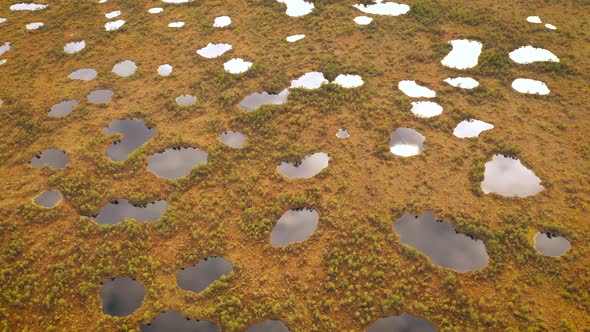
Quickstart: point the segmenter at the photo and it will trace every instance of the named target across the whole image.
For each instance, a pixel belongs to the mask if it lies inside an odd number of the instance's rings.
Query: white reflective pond
[[[484,181],[481,184],[482,191],[487,194],[494,193],[505,196],[512,196],[525,197],[533,195],[545,189],[541,184],[541,180],[530,170],[525,167],[518,159],[499,155],[494,155],[492,161],[485,163]]]

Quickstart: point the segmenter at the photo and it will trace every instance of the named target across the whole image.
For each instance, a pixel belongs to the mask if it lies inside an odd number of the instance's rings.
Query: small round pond
[[[537,251],[546,256],[556,257],[561,256],[571,249],[571,245],[569,241],[563,237],[553,233],[545,232],[540,232],[535,235],[534,240],[534,246]]]
[[[133,61],[129,60],[125,60],[123,61],[118,63],[113,66],[112,71],[114,73],[122,77],[128,77],[134,74],[136,71],[138,67],[137,66]]]
[[[105,104],[111,101],[112,98],[114,94],[115,93],[111,90],[106,89],[102,89],[100,90],[96,90],[91,92],[87,97],[88,101],[93,104]]]
[[[113,316],[128,316],[137,310],[141,305],[146,293],[145,287],[139,282],[127,276],[120,276],[122,277],[110,278],[101,282],[100,296],[102,303],[102,307],[103,313]]]
[[[219,136],[219,140],[223,143],[230,147],[237,149],[238,149],[242,148],[246,139],[246,136],[239,132],[235,131],[228,131],[221,133]]]
[[[78,80],[87,81],[94,80],[97,76],[97,71],[93,69],[89,68],[83,68],[85,69],[80,69],[73,72],[68,75],[68,78],[74,80]]]

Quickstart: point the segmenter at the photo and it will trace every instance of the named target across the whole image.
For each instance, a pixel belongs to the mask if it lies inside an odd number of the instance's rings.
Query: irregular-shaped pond
[[[323,84],[328,82],[328,81],[321,72],[309,72],[296,79],[291,82],[291,88],[317,89]]]
[[[222,277],[222,276],[230,274],[233,270],[233,265],[228,261],[222,257],[209,257],[202,260],[197,264],[191,267],[181,269],[177,276],[177,282],[180,288],[197,293],[204,291],[207,288],[214,282]]]
[[[382,0],[375,0],[376,3],[367,5],[363,4],[358,4],[352,5],[356,8],[365,13],[371,14],[380,15],[396,16],[406,14],[410,10],[410,6],[404,4],[400,4],[392,2],[382,2]]]
[[[179,312],[172,310],[168,310],[158,315],[151,323],[140,326],[141,332],[219,332],[220,328],[212,322],[207,320],[199,320],[186,318]]]
[[[44,23],[42,22],[33,22],[31,23],[25,25],[27,26],[25,26],[27,30],[36,30],[44,26]]]
[[[106,89],[102,89],[100,90],[96,90],[91,92],[87,97],[88,101],[93,104],[104,104],[110,102],[114,94],[115,93],[111,90]]]
[[[535,235],[534,240],[534,246],[537,251],[546,256],[557,257],[562,255],[571,249],[571,245],[568,240],[556,234],[550,233],[540,232]]]
[[[554,62],[560,62],[559,58],[549,51],[541,48],[537,48],[530,46],[524,46],[516,50],[509,53],[509,57],[515,62],[521,64],[527,64],[535,62],[541,62],[545,61]]]
[[[220,16],[215,18],[213,26],[217,28],[220,28],[228,26],[231,24],[231,18],[228,16]]]
[[[42,10],[48,7],[49,6],[45,4],[25,3],[21,3],[19,4],[15,4],[10,6],[10,10],[13,11],[33,11]]]
[[[425,137],[414,129],[401,127],[395,130],[391,135],[390,148],[390,152],[396,156],[407,157],[418,155],[420,153],[424,150],[423,143],[425,141]]]
[[[277,171],[281,174],[291,179],[307,178],[311,178],[319,173],[329,165],[329,161],[330,157],[325,153],[313,153],[302,160],[294,163],[282,162],[277,166]]]
[[[398,83],[398,88],[405,94],[410,97],[415,98],[434,98],[436,95],[435,91],[423,86],[419,85],[414,81],[405,80]]]
[[[76,100],[66,100],[51,107],[50,111],[48,113],[49,116],[54,117],[62,117],[67,115],[71,113],[74,108],[79,104]]]
[[[362,86],[364,83],[361,77],[362,76],[357,75],[339,74],[335,79],[333,83],[338,85],[344,88],[354,88]]]
[[[487,254],[485,245],[482,241],[456,231],[450,223],[442,220],[436,220],[433,212],[427,212],[419,217],[409,213],[405,213],[401,218],[394,222],[394,231],[400,235],[400,242],[409,245],[429,257],[434,264],[461,272],[465,272],[477,270],[485,268],[488,264],[489,258]]]
[[[160,200],[145,204],[137,205],[131,204],[127,199],[118,199],[104,206],[97,215],[91,216],[91,219],[102,225],[112,225],[122,222],[127,219],[133,219],[140,222],[154,222],[160,219],[162,215],[168,207],[168,203],[164,200]]]
[[[469,119],[465,120],[458,124],[454,130],[453,135],[459,138],[469,138],[478,137],[481,132],[495,128],[492,124],[482,121],[478,120]]]
[[[521,93],[531,94],[546,95],[550,93],[549,89],[545,83],[541,81],[530,79],[518,78],[513,81],[512,86],[513,89]]]
[[[63,197],[59,191],[53,190],[49,190],[43,192],[37,196],[33,199],[34,204],[47,208],[52,208],[56,206],[63,198]]]
[[[297,35],[293,35],[286,37],[286,41],[289,42],[296,42],[306,37],[305,36],[304,34],[295,34]]]
[[[174,148],[169,148],[162,152],[155,154],[147,158],[147,169],[159,177],[167,179],[177,179],[188,175],[196,165],[207,163],[208,154],[200,149],[189,147],[176,147]]]
[[[104,128],[105,134],[112,136],[119,133],[123,135],[123,139],[112,142],[107,148],[105,153],[112,161],[121,161],[127,159],[128,155],[132,153],[150,139],[156,134],[156,130],[150,127],[146,126],[144,120],[138,119],[126,119],[122,120],[113,120],[109,126]]]
[[[100,296],[102,303],[102,307],[103,313],[113,316],[128,316],[137,310],[141,305],[146,293],[145,287],[139,282],[127,276],[113,278],[107,279],[101,282]]]
[[[228,131],[221,133],[219,136],[219,140],[223,143],[233,148],[239,149],[242,148],[246,139],[246,136],[239,132],[235,131]]]
[[[458,77],[456,78],[448,78],[444,80],[447,83],[454,87],[462,88],[463,89],[472,89],[478,86],[479,86],[479,82],[472,78],[468,77]]]
[[[107,22],[105,25],[105,30],[108,31],[113,31],[117,30],[123,26],[126,22],[123,20],[115,20],[117,21]]]
[[[270,93],[266,92],[257,93],[253,93],[245,97],[238,105],[241,109],[248,111],[256,110],[263,105],[277,105],[285,103],[287,101],[289,94],[289,89],[285,89],[277,94]]]
[[[42,151],[40,155],[33,157],[30,162],[33,167],[40,168],[48,167],[58,169],[65,168],[69,162],[69,158],[66,153],[60,150],[53,148]]]
[[[303,16],[309,14],[313,10],[314,6],[313,2],[309,2],[302,0],[277,0],[277,2],[285,4],[287,6],[286,13],[289,16],[294,17],[298,17]]]
[[[68,78],[74,80],[80,80],[87,81],[94,80],[97,76],[97,71],[93,69],[89,68],[83,68],[85,69],[80,69],[73,72],[68,75]]]
[[[530,170],[523,166],[520,160],[513,158],[500,155],[494,155],[493,159],[485,164],[484,179],[481,186],[484,193],[496,193],[505,196],[513,196],[526,197],[537,193],[544,189],[539,178]]]
[[[252,65],[252,62],[246,61],[240,58],[234,58],[224,63],[224,67],[225,71],[230,73],[233,74],[238,74],[246,72]]]
[[[134,74],[136,71],[138,67],[137,66],[133,61],[129,60],[125,60],[123,61],[118,63],[113,66],[112,71],[114,73],[122,77],[128,77]]]
[[[480,56],[482,48],[482,44],[478,41],[466,40],[453,40],[449,42],[453,47],[450,53],[441,61],[442,65],[452,68],[459,69],[466,69],[475,67],[477,65],[479,56]]]
[[[289,244],[302,242],[308,239],[316,230],[319,220],[319,215],[316,210],[308,208],[300,208],[287,211],[281,216],[272,230],[270,236],[271,245],[275,247],[281,247],[289,245]]]
[[[404,312],[402,315],[385,317],[378,320],[367,328],[365,332],[390,332],[394,331],[403,332],[437,332],[436,328],[428,321],[420,317],[414,316]]]
[[[265,320],[265,321],[251,325],[244,332],[290,332],[289,328],[280,320]]]
[[[232,49],[232,45],[228,44],[221,43],[217,44],[209,43],[207,46],[200,49],[196,51],[196,53],[203,57],[208,58],[215,58],[219,56]]]
[[[428,118],[440,115],[443,111],[443,108],[438,104],[434,102],[424,101],[420,102],[412,102],[412,107],[411,112],[418,117],[424,118]]]

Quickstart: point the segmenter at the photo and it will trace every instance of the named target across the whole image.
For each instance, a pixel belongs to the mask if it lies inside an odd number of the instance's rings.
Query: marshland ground
[[[314,12],[299,18],[286,16],[284,5],[272,0],[230,1],[199,1],[177,5],[154,1],[80,1],[48,0],[48,9],[32,12],[11,12],[8,8],[14,1],[1,1],[1,42],[11,41],[11,49],[1,57],[8,59],[0,68],[1,130],[0,143],[0,326],[9,331],[96,331],[138,330],[165,309],[176,309],[188,317],[214,321],[225,331],[241,330],[268,317],[281,319],[294,331],[361,331],[377,319],[406,312],[426,318],[442,331],[583,331],[590,328],[590,224],[587,219],[590,208],[590,2],[586,0],[556,1],[510,1],[408,0],[410,13],[396,17],[376,16],[370,26],[358,26],[352,20],[363,13],[352,7],[355,1],[316,0]],[[421,253],[401,243],[391,224],[406,212],[419,214],[430,210],[459,230],[484,241],[491,262],[482,270],[462,274],[433,264]],[[484,165],[495,153],[517,157],[542,180],[543,191],[525,199],[481,193]],[[349,90],[330,84],[314,91],[292,90],[287,103],[244,113],[235,106],[250,92],[280,91],[292,81],[309,71],[322,71],[329,80],[342,73],[362,75],[364,86]],[[100,281],[119,275],[133,276],[148,289],[142,306],[129,317],[112,317],[101,313]],[[114,119],[143,118],[158,133],[124,162],[111,162],[103,152],[113,139],[102,132]],[[146,157],[172,146],[193,146],[209,152],[208,164],[195,168],[188,177],[177,180],[160,179],[146,169]],[[123,197],[140,204],[164,198],[170,204],[162,219],[151,224],[129,220],[114,226],[100,226],[84,216],[96,214],[106,203]],[[321,214],[317,230],[308,241],[283,248],[272,247],[268,238],[274,223],[287,209],[310,206]],[[209,256],[223,256],[234,265],[234,272],[199,295],[183,290],[175,283],[178,270]],[[415,80],[438,92],[435,101],[444,107],[443,115],[428,119],[416,118],[410,111],[412,101],[396,88],[400,80]],[[313,178],[293,181],[278,174],[275,166],[319,151],[330,154],[330,166]],[[484,49],[475,68],[459,71],[440,65],[455,38],[481,41]],[[398,127],[413,127],[426,137],[424,153],[411,158],[396,158],[389,151],[389,134]],[[558,232],[570,241],[573,248],[560,258],[541,256],[533,247],[533,236],[540,231]],[[551,50],[562,62],[519,65],[510,60],[507,53],[527,44]],[[28,162],[47,147],[64,150],[71,160],[65,169],[33,168]],[[495,128],[474,139],[458,139],[451,134],[458,122],[474,117],[494,124]],[[521,95],[509,86],[518,76],[543,80],[552,90],[548,96]],[[33,205],[31,199],[48,188],[59,190],[65,198],[54,210]],[[210,43],[227,42],[234,48],[221,58],[205,59],[194,52]],[[219,132],[237,130],[249,137],[243,149],[231,149],[217,140]],[[52,105],[74,98],[81,104],[67,117],[53,118],[46,115]],[[236,56],[254,63],[248,72],[236,76],[223,71],[223,63]],[[473,76],[481,85],[473,90],[456,89],[443,82],[446,77]],[[115,98],[106,105],[88,104],[86,94],[100,88],[113,89]],[[113,64],[129,59],[136,63],[139,71],[125,79],[110,72]],[[126,24],[118,31],[105,31],[105,13],[119,9]],[[68,80],[67,74],[81,68],[96,68],[98,79],[86,82]],[[73,56],[63,53],[65,43],[85,39],[87,47]],[[196,105],[179,108],[174,98],[188,93],[198,97]],[[232,25],[222,30],[211,27],[215,16],[230,15]],[[533,14],[558,27],[556,32],[526,21]],[[155,69],[168,62],[175,68],[170,77],[159,77]],[[307,35],[302,41],[287,44],[285,37],[299,33]],[[27,32],[24,24],[41,21],[45,27]],[[343,140],[333,135],[344,126],[352,136]],[[168,28],[168,22],[185,21],[183,29]],[[150,7],[164,7],[162,14],[147,14]]]

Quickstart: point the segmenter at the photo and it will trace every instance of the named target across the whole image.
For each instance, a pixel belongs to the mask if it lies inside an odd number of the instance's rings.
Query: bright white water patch
[[[153,7],[155,8],[150,8],[148,11],[148,13],[153,14],[157,14],[163,12],[163,8],[159,7]]]
[[[214,58],[220,56],[226,52],[232,49],[232,45],[223,43],[217,44],[209,43],[207,46],[200,49],[195,52],[203,57],[208,58]]]
[[[242,148],[246,139],[246,136],[239,132],[235,131],[228,131],[221,133],[219,136],[219,140],[223,143],[233,148],[238,149]]]
[[[465,89],[472,89],[478,86],[479,86],[479,82],[472,78],[468,77],[459,77],[455,78],[448,78],[444,80],[447,83],[454,87]]]
[[[557,28],[557,27],[551,24],[545,24],[545,27],[552,30],[556,30]]]
[[[62,117],[67,115],[71,113],[74,108],[79,104],[76,100],[66,100],[51,107],[50,111],[48,113],[49,116],[54,117]]]
[[[543,61],[558,62],[561,60],[551,52],[545,49],[537,48],[530,46],[524,46],[514,51],[510,52],[509,57],[515,62],[521,64],[526,64]]]
[[[293,88],[318,89],[323,83],[328,83],[328,81],[321,72],[310,72],[305,74],[297,79],[292,81],[290,87]]]
[[[315,210],[308,208],[300,208],[287,211],[279,218],[276,224],[271,231],[270,238],[271,245],[275,247],[282,247],[290,244],[302,242],[308,239],[316,230],[319,220],[319,213]]]
[[[361,77],[362,76],[357,75],[339,74],[335,79],[333,83],[341,86],[345,88],[354,88],[362,86],[364,83]]]
[[[19,4],[15,4],[11,6],[10,5],[10,10],[13,11],[34,11],[46,9],[48,5],[44,4],[26,3],[21,3]]]
[[[310,14],[314,7],[313,3],[302,0],[276,0],[280,3],[284,3],[287,7],[286,14],[292,17],[298,17]]]
[[[425,87],[419,85],[414,81],[405,80],[398,83],[398,87],[403,93],[410,97],[417,98],[422,98],[420,97],[429,98],[434,98],[436,95],[435,91]]]
[[[9,42],[5,42],[4,44],[0,46],[0,56],[4,54],[5,53],[10,50],[10,47],[11,43]]]
[[[366,25],[370,24],[373,20],[373,18],[365,16],[359,16],[354,18],[354,22],[360,25]]]
[[[171,74],[173,70],[173,68],[172,66],[168,64],[164,64],[164,65],[159,66],[157,71],[160,76],[167,76]]]
[[[105,17],[108,19],[111,19],[116,17],[120,15],[121,13],[121,11],[113,11],[111,12],[110,12],[106,14],[105,13]]]
[[[521,93],[533,94],[546,95],[550,93],[550,91],[545,83],[537,80],[529,79],[517,78],[519,79],[514,80],[512,84],[513,89]]]
[[[539,16],[529,16],[528,18],[527,16],[527,21],[531,23],[539,24],[543,23],[542,22]]]
[[[458,124],[454,130],[453,135],[459,138],[470,138],[477,137],[481,132],[495,128],[492,124],[484,122],[484,121],[469,119],[470,120],[465,120]]]
[[[197,101],[197,97],[192,95],[181,95],[175,99],[176,103],[180,106],[189,106],[194,105]]]
[[[40,28],[44,26],[44,23],[42,22],[34,22],[32,23],[26,24],[26,29],[29,30],[35,30]]]
[[[112,31],[117,30],[123,26],[126,22],[123,20],[116,20],[118,21],[107,22],[105,25],[106,32],[107,31]]]
[[[306,37],[305,36],[304,34],[295,34],[297,35],[293,35],[286,37],[286,41],[291,42],[295,42],[300,40]]]
[[[97,71],[93,69],[89,68],[84,68],[86,69],[80,69],[73,72],[68,75],[68,78],[74,80],[79,80],[88,81],[93,80],[95,79],[97,75]]]
[[[340,129],[339,129],[335,136],[339,138],[344,139],[350,137],[350,136],[347,130],[342,128]]]
[[[175,28],[179,28],[184,26],[186,24],[183,22],[173,22],[168,24],[168,27]]]
[[[239,58],[234,58],[224,63],[224,70],[232,74],[238,74],[246,72],[252,65],[252,62],[244,61],[243,59]]]
[[[387,2],[383,3],[382,0],[375,0],[376,3],[370,5],[358,4],[352,5],[356,8],[365,13],[379,15],[383,15],[396,16],[400,15],[405,14],[410,10],[410,6],[404,4],[400,4],[392,2]]]
[[[245,97],[238,105],[241,109],[248,111],[256,110],[263,105],[277,105],[282,104],[286,102],[289,95],[289,89],[285,89],[277,94],[265,92],[257,93],[259,92],[253,93]]]
[[[68,54],[73,54],[78,52],[85,48],[86,45],[84,40],[80,41],[67,43],[64,47],[64,52]]]
[[[418,117],[424,118],[428,118],[440,115],[443,111],[443,108],[438,104],[434,102],[424,101],[419,102],[412,102],[412,107],[411,112]]]
[[[453,48],[449,54],[441,61],[442,65],[452,68],[459,69],[466,69],[475,67],[477,65],[479,56],[480,56],[482,49],[482,45],[479,41],[463,40],[453,40],[449,42]]]
[[[2,59],[1,61],[0,59],[0,65],[2,65],[6,63],[8,61],[6,59]]]
[[[496,193],[505,196],[513,196],[526,197],[537,193],[544,189],[539,178],[530,170],[523,166],[520,160],[513,158],[500,155],[494,155],[493,159],[485,164],[484,181],[480,184],[484,193]]]
[[[571,245],[569,241],[563,237],[556,234],[550,233],[542,233],[540,232],[535,235],[534,240],[534,246],[537,251],[546,256],[555,257],[561,256],[571,249]]]
[[[0,16],[0,24],[5,22],[8,20],[5,18],[1,18]]]
[[[231,24],[231,18],[228,16],[220,16],[215,18],[213,26],[217,28],[220,28],[228,26]]]
[[[121,62],[114,65],[112,69],[112,72],[122,77],[128,77],[134,74],[136,71],[138,67],[137,66],[134,62],[129,60],[126,60]]]
[[[291,179],[311,178],[319,173],[324,169],[328,167],[330,157],[325,153],[319,152],[321,153],[315,153],[305,157],[302,161],[298,161],[294,163],[281,162],[277,167],[277,171],[281,174]]]
[[[417,155],[424,150],[423,143],[425,141],[425,137],[414,129],[401,127],[394,131],[391,135],[390,148],[390,152],[396,156],[405,157],[409,157]]]

